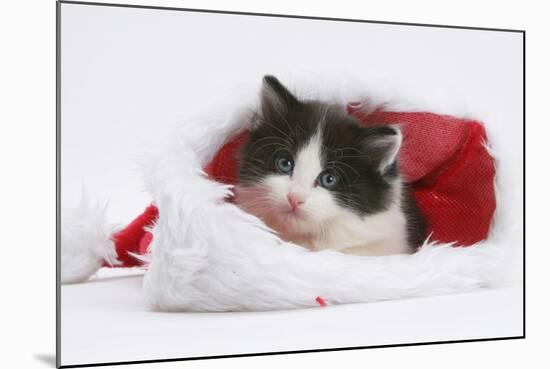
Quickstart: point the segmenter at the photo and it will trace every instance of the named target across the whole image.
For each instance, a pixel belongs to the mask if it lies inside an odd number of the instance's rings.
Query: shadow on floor
[[[97,278],[93,278],[88,280],[82,283],[98,283],[107,282],[111,281],[128,279],[143,278],[145,274],[137,274],[133,275],[129,275],[113,276]],[[72,284],[68,284],[66,285],[70,285]]]
[[[33,357],[37,360],[51,367],[56,367],[56,358],[55,354],[34,354]]]

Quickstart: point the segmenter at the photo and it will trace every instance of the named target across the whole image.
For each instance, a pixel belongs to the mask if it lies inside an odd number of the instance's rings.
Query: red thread
[[[324,299],[319,296],[317,296],[315,300],[320,306],[321,307],[326,307],[327,305],[327,304]]]
[[[129,253],[133,253],[141,255],[146,253],[148,247],[153,238],[151,233],[145,230],[147,228],[153,226],[158,218],[159,214],[158,209],[153,203],[144,210],[145,211],[124,228],[115,233],[111,238],[115,243],[115,247],[118,259],[122,264],[116,266],[121,267],[129,267],[142,266],[142,262]],[[106,261],[103,266],[110,266]]]

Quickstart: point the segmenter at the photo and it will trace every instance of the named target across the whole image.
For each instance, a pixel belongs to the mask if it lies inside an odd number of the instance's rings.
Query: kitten
[[[264,76],[259,110],[255,116],[252,129],[239,157],[239,182],[235,189],[235,201],[242,209],[259,217],[283,239],[313,250],[331,249],[357,255],[382,255],[414,252],[424,239],[424,221],[406,187],[399,176],[396,160],[403,137],[398,128],[387,126],[361,126],[360,122],[346,113],[344,107],[319,101],[298,99],[273,76]]]

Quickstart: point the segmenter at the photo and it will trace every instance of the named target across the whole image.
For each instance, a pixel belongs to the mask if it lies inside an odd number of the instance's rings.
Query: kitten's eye
[[[282,173],[287,174],[291,172],[293,165],[293,163],[290,159],[286,158],[279,158],[277,159],[276,160],[276,165],[278,170]]]
[[[328,189],[334,188],[338,180],[336,175],[335,175],[331,173],[327,172],[322,174],[319,178],[319,184],[324,187]]]

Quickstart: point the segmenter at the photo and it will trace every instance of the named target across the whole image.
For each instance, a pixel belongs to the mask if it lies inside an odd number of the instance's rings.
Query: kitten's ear
[[[299,107],[301,103],[276,77],[269,75],[265,75],[262,82],[260,105],[261,111],[264,116],[269,116],[273,114],[284,114],[290,110]]]
[[[402,134],[400,130],[397,126],[377,126],[362,128],[363,132],[363,148],[373,164],[377,166],[379,171],[383,174],[395,163],[402,143]]]

